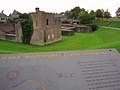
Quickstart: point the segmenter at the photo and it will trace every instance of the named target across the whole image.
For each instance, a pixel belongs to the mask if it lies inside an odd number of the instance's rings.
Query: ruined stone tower
[[[37,11],[33,13],[31,13],[31,15],[33,22],[33,29],[34,27],[33,34],[31,40],[31,44],[42,45],[43,45],[55,42],[61,40],[61,22],[59,18],[54,17],[55,14],[51,13],[47,13],[43,11],[40,11],[39,8],[34,9]]]

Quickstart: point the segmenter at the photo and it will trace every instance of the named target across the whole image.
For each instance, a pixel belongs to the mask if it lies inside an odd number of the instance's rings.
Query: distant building
[[[55,14],[54,17],[57,18],[58,18],[62,21],[67,20],[67,16],[64,14]]]
[[[33,28],[34,26],[33,34],[31,40],[31,44],[42,45],[43,45],[55,42],[61,40],[61,22],[60,18],[56,17],[55,14],[51,13],[47,13],[43,11],[40,11],[39,8],[36,8],[36,12],[31,13],[32,18],[33,22]]]
[[[2,12],[4,11],[1,11],[0,16],[0,22],[4,22],[8,19],[11,18],[9,17]]]
[[[20,12],[19,12],[16,10],[14,10],[12,14],[9,16],[12,18],[18,19],[19,17]]]
[[[119,17],[120,17],[120,12],[116,12],[116,16]]]

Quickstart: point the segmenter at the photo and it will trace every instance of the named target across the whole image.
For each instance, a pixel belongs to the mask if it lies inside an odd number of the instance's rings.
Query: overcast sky
[[[35,7],[39,7],[41,11],[52,12],[58,13],[63,12],[67,10],[69,10],[75,7],[76,6],[80,6],[82,8],[86,8],[84,9],[91,11],[89,10],[93,10],[102,9],[107,10],[107,8],[112,15],[113,16],[115,16],[115,13],[118,8],[119,6],[120,8],[120,0],[1,0],[0,3],[0,11],[4,10],[4,13],[8,15],[13,12],[14,9],[22,13],[26,12],[26,13],[30,12],[34,12]]]

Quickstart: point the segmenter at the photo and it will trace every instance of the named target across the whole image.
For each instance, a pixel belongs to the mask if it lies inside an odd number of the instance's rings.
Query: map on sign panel
[[[22,90],[20,89],[25,90],[46,90],[50,89],[52,90],[52,89],[56,90],[54,89],[58,90],[59,84],[58,85],[59,81],[59,77],[58,79],[56,75],[55,76],[56,72],[53,68],[52,68],[47,65],[38,65],[34,66],[32,65],[30,66],[25,66],[19,67],[21,66],[17,67],[18,66],[10,67],[0,68],[0,74],[1,72],[0,78],[1,76],[0,81],[2,81],[0,84],[1,84],[0,87],[1,90]]]
[[[99,50],[89,50],[79,51],[49,52],[39,53],[19,54],[0,54],[0,90],[120,90],[120,54],[114,49],[101,49]]]

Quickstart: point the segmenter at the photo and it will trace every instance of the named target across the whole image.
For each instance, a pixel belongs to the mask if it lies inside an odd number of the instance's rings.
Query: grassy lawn
[[[111,27],[120,28],[120,21],[114,21],[107,26]]]
[[[23,44],[19,43],[17,43],[9,41],[0,40],[0,53],[20,53],[37,52],[43,52],[56,51],[60,51],[77,50],[88,50],[92,49],[109,48],[116,48],[120,53],[120,31],[118,30],[103,28],[99,28],[96,32],[88,33],[76,33],[75,36],[63,36],[61,41],[51,44],[44,46],[28,45]]]
[[[112,20],[100,19],[96,19],[94,23],[100,26],[104,26],[108,25],[111,21]]]
[[[120,28],[120,19],[107,19],[109,20],[105,19],[96,19],[94,23],[100,26],[105,26],[117,28]]]

